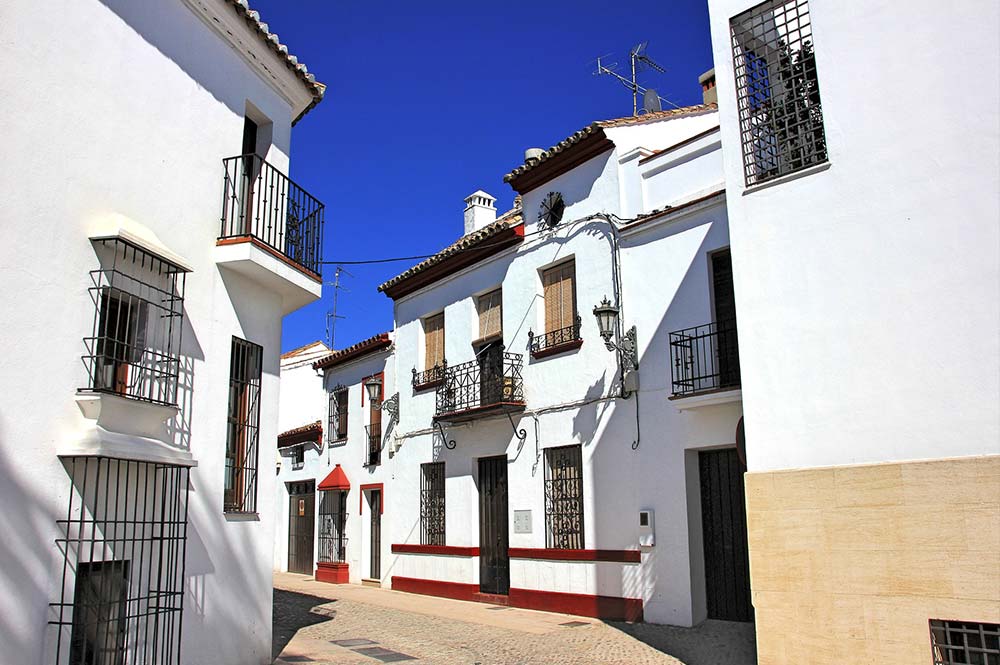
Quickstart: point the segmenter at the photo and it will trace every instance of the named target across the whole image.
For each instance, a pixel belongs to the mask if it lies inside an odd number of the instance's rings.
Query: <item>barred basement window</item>
[[[934,665],[998,665],[1000,661],[1000,625],[991,623],[982,623],[944,620],[929,620],[930,627],[933,661]]]
[[[60,600],[51,604],[53,618],[49,623],[57,629],[55,663],[73,665],[122,665],[126,663],[173,665],[179,662],[184,588],[184,565],[187,535],[188,467],[104,457],[77,456],[62,458],[71,482],[66,518],[57,521],[59,535],[55,541],[63,559]]]
[[[342,386],[332,389],[329,394],[328,431],[328,439],[330,443],[342,441],[347,438],[348,428],[348,392],[346,388]]]
[[[445,545],[445,462],[421,463],[421,484],[420,505],[421,527],[421,545]]]
[[[232,340],[228,418],[228,429],[226,447],[224,501],[224,511],[229,512],[256,513],[258,448],[262,359],[262,346],[233,336]]]
[[[88,289],[95,308],[92,334],[84,339],[85,353],[83,360],[88,373],[88,383],[80,392],[116,394],[128,398],[166,405],[177,405],[177,398],[185,277],[187,270],[119,237],[93,238],[101,268],[90,272],[92,286]]]
[[[809,12],[807,0],[769,0],[732,18],[730,22],[745,178],[747,186],[765,182],[828,161],[828,156]]]
[[[562,549],[584,549],[582,449],[579,444],[545,449],[545,495],[546,547]]]

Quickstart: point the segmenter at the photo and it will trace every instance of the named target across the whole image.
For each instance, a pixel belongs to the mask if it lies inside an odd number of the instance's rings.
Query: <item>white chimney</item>
[[[495,206],[496,199],[486,192],[479,190],[465,198],[466,207],[464,213],[464,231],[465,235],[475,232],[496,221],[497,213]]]

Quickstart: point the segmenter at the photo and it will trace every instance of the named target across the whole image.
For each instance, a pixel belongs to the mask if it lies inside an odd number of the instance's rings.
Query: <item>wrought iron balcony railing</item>
[[[522,376],[523,355],[505,352],[501,345],[492,350],[485,351],[475,360],[447,367],[443,383],[438,387],[436,395],[436,419],[441,420],[463,419],[493,411],[511,411],[524,409],[524,402]]]
[[[310,272],[319,274],[322,258],[322,242],[325,208],[323,204],[258,155],[249,154],[224,159],[224,196],[222,210],[220,240],[235,238],[254,238]]]
[[[365,454],[365,466],[379,465],[381,461],[382,434],[381,423],[373,426],[365,426],[368,443]]]
[[[414,367],[412,370],[413,375],[412,380],[412,387],[416,390],[427,389],[438,386],[444,379],[447,366],[446,360],[422,372],[418,372]]]
[[[738,388],[741,383],[736,319],[731,319],[672,332],[669,336],[671,355],[672,392],[674,397],[682,397],[699,393]]]
[[[582,341],[580,333],[582,322],[579,314],[572,325],[557,329],[541,335],[535,335],[530,329],[528,334],[530,351],[533,357],[542,357],[575,347]]]

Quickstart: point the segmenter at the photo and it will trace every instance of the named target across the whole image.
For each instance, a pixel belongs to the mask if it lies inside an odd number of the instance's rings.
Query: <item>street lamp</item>
[[[384,402],[380,400],[382,393],[383,383],[380,377],[375,376],[366,380],[364,384],[372,407],[378,410],[384,409],[393,417],[398,417],[398,392]]]
[[[618,328],[620,308],[612,304],[605,296],[601,303],[593,308],[593,312],[597,320],[600,335],[604,340],[606,348],[610,351],[618,351],[631,365],[631,369],[637,370],[639,366],[636,338],[636,327],[634,326],[624,333],[620,342],[616,343],[613,339],[615,332]]]

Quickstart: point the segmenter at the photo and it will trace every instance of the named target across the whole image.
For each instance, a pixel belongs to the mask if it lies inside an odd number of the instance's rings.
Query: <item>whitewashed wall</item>
[[[182,354],[191,384],[182,401],[177,444],[188,447],[199,465],[191,475],[183,638],[183,663],[270,663],[271,640],[271,578],[274,472],[258,475],[258,519],[237,522],[224,516],[222,491],[231,335],[246,338],[264,347],[259,469],[274,469],[281,325],[279,298],[242,277],[219,269],[212,258],[219,226],[223,176],[221,159],[240,153],[244,112],[250,102],[275,122],[267,159],[284,171],[288,165],[291,107],[180,1],[154,3],[84,0],[41,3],[16,0],[0,9],[0,42],[4,55],[0,109],[7,167],[0,170],[5,241],[0,248],[0,273],[5,285],[5,352],[0,363],[0,391],[7,399],[0,413],[0,500],[6,507],[0,525],[6,535],[0,544],[0,638],[6,663],[52,664],[48,603],[56,601],[62,561],[55,547],[56,520],[65,514],[70,481],[56,455],[88,426],[73,400],[77,388],[86,384],[82,339],[90,332],[95,310],[86,289],[97,259],[88,237],[113,215],[122,215],[149,230],[195,267],[188,277]]]
[[[751,471],[1000,453],[1000,271],[1000,117],[1000,49],[997,35],[1000,7],[994,2],[970,2],[961,9],[925,0],[905,4],[879,0],[859,7],[823,0],[809,2],[830,168],[748,193],[744,186],[728,19],[756,4],[753,0],[709,0],[731,221],[749,467]]]

